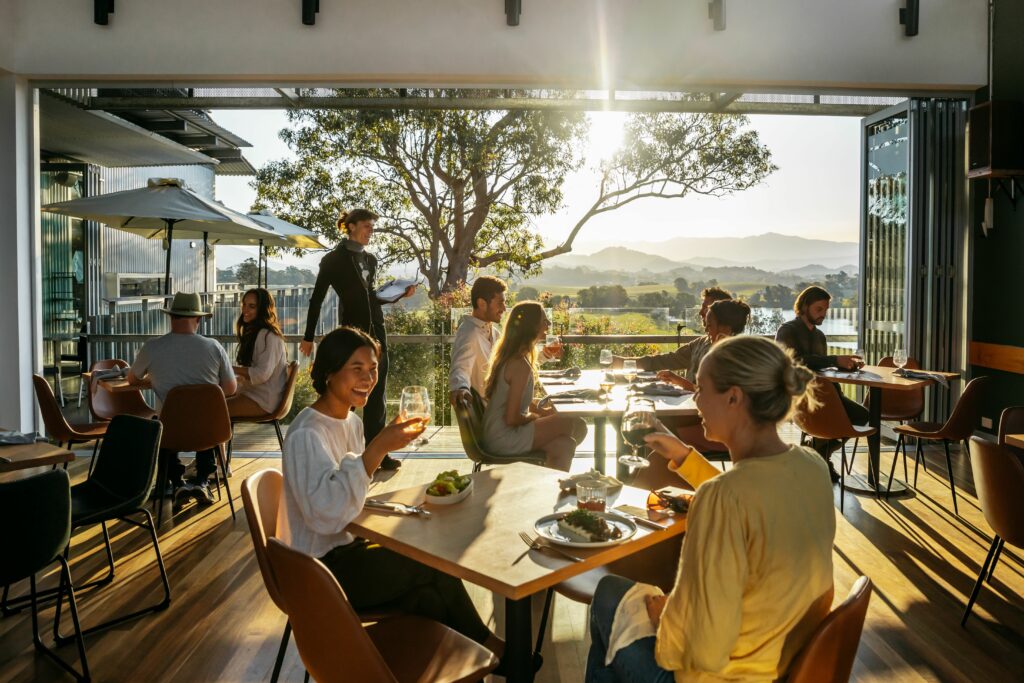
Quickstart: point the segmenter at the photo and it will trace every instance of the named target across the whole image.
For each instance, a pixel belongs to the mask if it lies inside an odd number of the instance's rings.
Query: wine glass
[[[408,420],[418,418],[428,422],[431,416],[431,404],[427,388],[422,386],[407,386],[402,389],[400,401],[400,414],[404,420]],[[417,446],[422,446],[429,443],[429,439],[422,436],[412,443]]]
[[[655,412],[654,403],[647,399],[630,399],[622,419],[621,432],[623,439],[632,449],[632,454],[620,456],[618,461],[632,470],[649,466],[649,460],[638,453],[646,444],[644,437],[655,431],[657,423]]]
[[[865,350],[862,348],[857,348],[854,352],[855,356],[860,359],[860,363],[861,365],[856,368],[856,372],[859,373],[862,366],[866,364],[866,359]]]
[[[557,359],[559,351],[561,347],[561,339],[556,335],[548,334],[545,338],[544,348],[548,356],[553,359]]]
[[[900,373],[902,373],[909,360],[907,350],[903,348],[897,348],[893,354],[893,362],[899,369]]]
[[[623,361],[623,374],[627,382],[631,384],[636,381],[637,373],[637,361],[634,359],[627,359]]]
[[[599,363],[601,366],[606,368],[610,367],[613,362],[613,355],[611,349],[602,349],[600,352]]]

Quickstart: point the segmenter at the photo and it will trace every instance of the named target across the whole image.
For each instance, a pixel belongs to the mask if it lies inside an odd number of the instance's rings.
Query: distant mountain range
[[[586,267],[596,270],[648,271],[652,273],[662,273],[683,267],[733,267],[748,266],[771,272],[806,271],[806,275],[818,275],[843,269],[849,272],[859,260],[859,245],[855,242],[841,242],[767,233],[761,235],[746,237],[707,238],[679,237],[661,242],[639,242],[624,246],[609,247],[592,254],[566,254],[546,261],[544,265],[568,268]]]

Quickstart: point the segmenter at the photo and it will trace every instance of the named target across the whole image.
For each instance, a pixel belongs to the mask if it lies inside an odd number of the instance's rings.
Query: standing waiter
[[[386,424],[385,390],[388,367],[388,356],[382,302],[375,293],[374,283],[377,272],[377,258],[365,249],[371,238],[378,215],[366,209],[356,209],[341,215],[337,222],[338,228],[348,235],[346,239],[322,259],[310,302],[304,339],[300,344],[300,352],[309,357],[313,347],[313,341],[322,303],[329,287],[333,287],[339,298],[339,324],[362,329],[381,343],[377,383],[369,397],[363,413],[365,440],[368,444]],[[400,462],[389,455],[381,462],[381,468],[391,470],[399,468]],[[409,286],[402,298],[410,297],[415,291],[416,286]]]

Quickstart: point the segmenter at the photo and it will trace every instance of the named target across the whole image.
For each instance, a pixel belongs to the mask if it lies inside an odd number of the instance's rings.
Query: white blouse
[[[255,342],[251,365],[249,367],[249,379],[239,381],[239,393],[251,399],[268,413],[276,409],[281,400],[287,377],[287,369],[284,339],[280,336],[275,334],[268,329],[261,329],[258,334]]]
[[[344,420],[330,417],[308,406],[301,411],[288,428],[282,460],[284,482],[283,503],[279,508],[278,529],[282,541],[297,550],[319,558],[334,548],[352,542],[354,537],[343,529],[361,512],[371,479],[364,466],[362,456],[365,446],[362,421],[352,412]]]

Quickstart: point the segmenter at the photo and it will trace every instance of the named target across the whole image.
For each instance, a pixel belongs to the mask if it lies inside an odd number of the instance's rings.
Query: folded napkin
[[[632,387],[635,392],[646,395],[655,396],[679,397],[691,392],[688,392],[682,388],[669,383],[655,382],[657,383],[635,384]]]
[[[553,400],[558,399],[581,399],[585,401],[596,400],[600,397],[600,392],[596,389],[575,389],[556,393],[548,394],[548,398]]]
[[[892,374],[910,379],[930,380],[940,384],[944,387],[948,388],[948,381],[946,377],[942,375],[925,371],[909,369],[898,369]]]
[[[577,379],[582,375],[582,370],[578,367],[572,367],[570,368],[555,370],[543,370],[539,371],[538,375],[543,378],[560,378]]]
[[[30,433],[26,433],[15,431],[0,431],[0,445],[15,445],[32,444],[39,438],[39,434],[35,432]]]
[[[605,665],[609,667],[618,651],[643,638],[656,636],[656,629],[652,624],[647,611],[646,602],[646,596],[661,596],[665,593],[657,586],[641,583],[637,583],[625,593],[619,604],[614,615],[606,656]]]
[[[615,478],[600,472],[595,469],[589,471],[575,474],[559,480],[561,490],[569,492],[574,492],[577,485],[581,482],[597,482],[605,484],[608,488],[609,492],[617,490],[622,488],[623,483]]]
[[[92,378],[99,380],[119,379],[127,377],[128,368],[112,368],[114,369],[102,370],[97,370],[92,373]]]
[[[606,371],[605,376],[606,380],[616,383],[621,384],[627,383],[627,378],[625,373],[621,370],[616,370],[612,371]],[[641,371],[636,373],[635,374],[637,380],[654,380],[658,374],[654,372]]]

